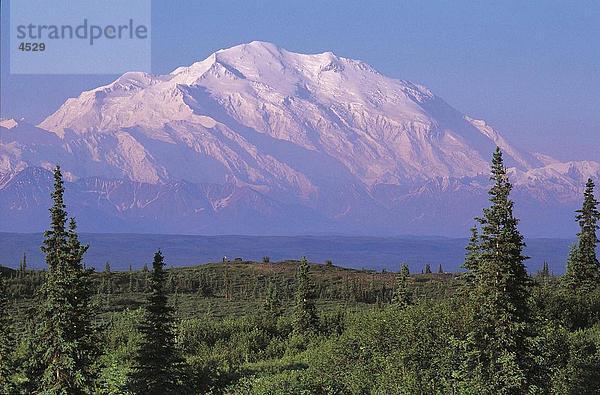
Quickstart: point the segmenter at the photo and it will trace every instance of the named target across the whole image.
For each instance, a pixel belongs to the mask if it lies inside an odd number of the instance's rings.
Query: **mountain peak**
[[[264,50],[278,52],[283,50],[275,44],[271,42],[262,41],[258,40],[255,40],[250,42],[246,43],[239,44],[228,48],[224,48],[217,51],[217,53],[223,52],[236,51],[243,50],[241,51]]]
[[[592,162],[561,163],[539,154],[530,154],[514,147],[488,123],[460,113],[422,85],[386,77],[364,62],[338,56],[333,53],[307,54],[295,53],[266,42],[256,41],[217,51],[205,59],[162,76],[136,72],[126,73],[111,83],[83,93],[69,100],[39,125],[40,129],[1,121],[16,131],[4,133],[0,142],[0,181],[30,166],[50,168],[58,163],[75,179],[118,179],[123,190],[117,194],[108,183],[104,187],[86,184],[85,190],[97,190],[96,204],[115,205],[119,218],[155,218],[156,213],[173,205],[182,211],[173,212],[173,218],[186,219],[179,232],[206,229],[207,224],[222,224],[226,214],[233,225],[266,217],[279,224],[282,217],[300,223],[311,217],[313,231],[337,223],[344,229],[382,229],[402,223],[414,230],[434,223],[441,228],[453,223],[464,229],[474,214],[463,211],[483,204],[491,154],[497,145],[503,150],[516,190],[541,201],[573,202],[578,199],[583,177],[600,178],[600,165]],[[183,182],[185,192],[162,189],[174,182]]]
[[[137,181],[162,182],[182,176],[169,162],[167,143],[188,155],[206,155],[224,166],[220,173],[239,183],[263,188],[274,178],[306,197],[316,192],[317,187],[299,163],[279,154],[283,143],[292,144],[288,149],[315,152],[337,161],[342,168],[369,188],[382,184],[396,185],[439,177],[471,177],[488,172],[488,160],[495,146],[500,146],[506,154],[508,165],[526,171],[542,166],[543,162],[535,156],[515,148],[497,131],[484,121],[472,118],[455,110],[423,86],[383,76],[365,62],[341,57],[330,52],[303,54],[288,51],[268,42],[255,41],[216,51],[205,59],[162,76],[134,72],[126,73],[110,84],[81,94],[77,99],[70,99],[55,113],[41,123],[40,127],[52,131],[64,139],[66,129],[95,141],[90,144],[95,156],[107,155],[119,171]],[[114,146],[97,147],[99,135],[110,135],[119,154],[110,153]],[[194,180],[206,178],[204,169],[197,169],[196,175],[186,175]]]

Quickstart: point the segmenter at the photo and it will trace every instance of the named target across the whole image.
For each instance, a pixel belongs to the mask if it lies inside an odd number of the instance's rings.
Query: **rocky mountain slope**
[[[485,203],[489,159],[496,144],[503,149],[516,187],[517,209],[523,218],[523,227],[536,234],[561,235],[572,230],[572,210],[576,207],[585,178],[600,178],[600,164],[588,161],[559,162],[547,156],[518,150],[486,123],[460,113],[423,86],[386,77],[367,64],[328,53],[309,55],[288,52],[269,43],[253,42],[216,52],[202,61],[161,76],[130,72],[113,82],[70,99],[36,127],[17,120],[0,121],[0,212],[4,218],[0,230],[39,230],[43,227],[50,185],[47,170],[59,162],[71,182],[69,202],[80,219],[83,230],[136,232],[288,234],[303,233],[426,234],[462,235]]]

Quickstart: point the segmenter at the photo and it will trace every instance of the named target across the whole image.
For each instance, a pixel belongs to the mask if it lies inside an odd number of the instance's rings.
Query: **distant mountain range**
[[[70,98],[53,114],[36,126],[8,118],[0,122],[0,231],[35,232],[46,227],[52,167],[60,163],[68,180],[66,199],[72,213],[77,216],[82,231],[209,234],[318,234],[333,233],[375,235],[428,234],[463,236],[486,204],[490,155],[496,146],[502,147],[515,187],[516,212],[522,219],[521,228],[530,235],[572,237],[577,229],[572,216],[579,203],[586,178],[600,179],[600,164],[592,161],[560,162],[546,155],[519,150],[485,122],[460,113],[423,86],[386,77],[365,63],[327,53],[308,55],[289,52],[269,43],[254,42],[219,51],[199,62],[160,76],[134,72],[124,74],[112,83]]]

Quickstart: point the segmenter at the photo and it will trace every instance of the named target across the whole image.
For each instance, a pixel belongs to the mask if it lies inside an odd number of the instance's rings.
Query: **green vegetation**
[[[529,367],[531,353],[529,341],[533,325],[531,309],[529,302],[529,278],[524,263],[527,258],[522,253],[524,245],[523,237],[517,229],[518,220],[513,216],[513,203],[509,198],[511,187],[504,167],[501,153],[499,149],[494,154],[492,165],[492,179],[495,183],[489,192],[491,206],[484,209],[482,218],[476,218],[481,228],[481,233],[475,229],[469,247],[469,261],[466,266],[469,279],[467,292],[470,305],[467,315],[468,323],[467,335],[463,345],[465,355],[460,375],[464,377],[465,385],[479,393],[527,393],[532,384],[533,374]]]
[[[55,394],[68,393],[90,393],[97,371],[95,365],[99,352],[93,320],[95,312],[91,302],[92,293],[89,280],[89,272],[83,268],[82,260],[87,248],[79,243],[74,218],[66,228],[67,214],[63,200],[63,179],[58,167],[54,173],[54,191],[52,195],[54,204],[50,210],[51,216],[51,228],[44,233],[45,239],[42,249],[46,255],[48,270],[45,280],[36,296],[37,307],[36,312],[37,324],[27,340],[31,355],[25,367],[25,386],[29,391]]]
[[[149,394],[156,395],[183,392],[184,388],[183,369],[183,363],[175,344],[175,326],[172,307],[168,305],[166,289],[167,274],[164,270],[164,258],[159,250],[154,256],[153,269],[150,279],[150,289],[145,309],[145,313],[142,317],[138,326],[138,330],[141,336],[141,340],[134,364],[129,387],[135,394]]]
[[[74,220],[69,220],[62,198],[64,192],[60,170],[56,169],[50,230],[45,233],[44,249],[48,271],[28,270],[24,256],[18,269],[0,271],[0,393],[89,394],[415,394],[591,394],[600,393],[600,268],[596,254],[598,222],[600,218],[592,180],[587,183],[583,207],[575,216],[581,228],[564,278],[552,276],[546,264],[541,272],[530,276],[525,269],[524,243],[510,197],[511,188],[499,149],[493,157],[490,205],[477,220],[466,252],[465,273],[452,274],[426,266],[421,274],[411,275],[406,264],[396,273],[343,269],[328,262],[322,265],[301,261],[274,262],[266,256],[261,262],[226,261],[193,267],[166,269],[169,259],[157,251],[150,269],[114,272],[107,261],[104,271],[96,273],[83,267],[86,248],[79,243]]]
[[[598,202],[594,196],[594,184],[593,180],[589,179],[586,185],[584,196],[584,201],[582,209],[578,210],[576,218],[580,226],[580,230],[577,244],[573,246],[569,257],[565,279],[565,285],[575,290],[587,291],[596,288],[600,283],[600,264],[596,255],[596,247],[598,240],[596,233],[600,219],[600,212],[598,209]]]

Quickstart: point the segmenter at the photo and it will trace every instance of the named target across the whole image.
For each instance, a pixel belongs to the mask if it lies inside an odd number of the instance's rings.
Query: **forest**
[[[101,272],[85,266],[86,246],[79,241],[75,219],[69,217],[64,200],[64,182],[59,166],[55,170],[50,221],[41,247],[47,263],[46,270],[30,270],[25,255],[15,269],[0,266],[0,394],[526,394],[600,394],[600,265],[597,254],[600,213],[592,179],[587,181],[580,208],[573,216],[580,229],[561,276],[553,275],[546,264],[538,273],[527,272],[524,240],[513,212],[512,189],[500,149],[495,150],[491,164],[489,204],[475,220],[461,273],[446,273],[443,268],[426,265],[416,274],[399,261],[397,272],[346,269],[333,262],[314,263],[302,258],[272,263],[267,250],[261,262],[227,260],[189,267],[173,267],[159,249],[142,270],[112,271],[109,261]]]

